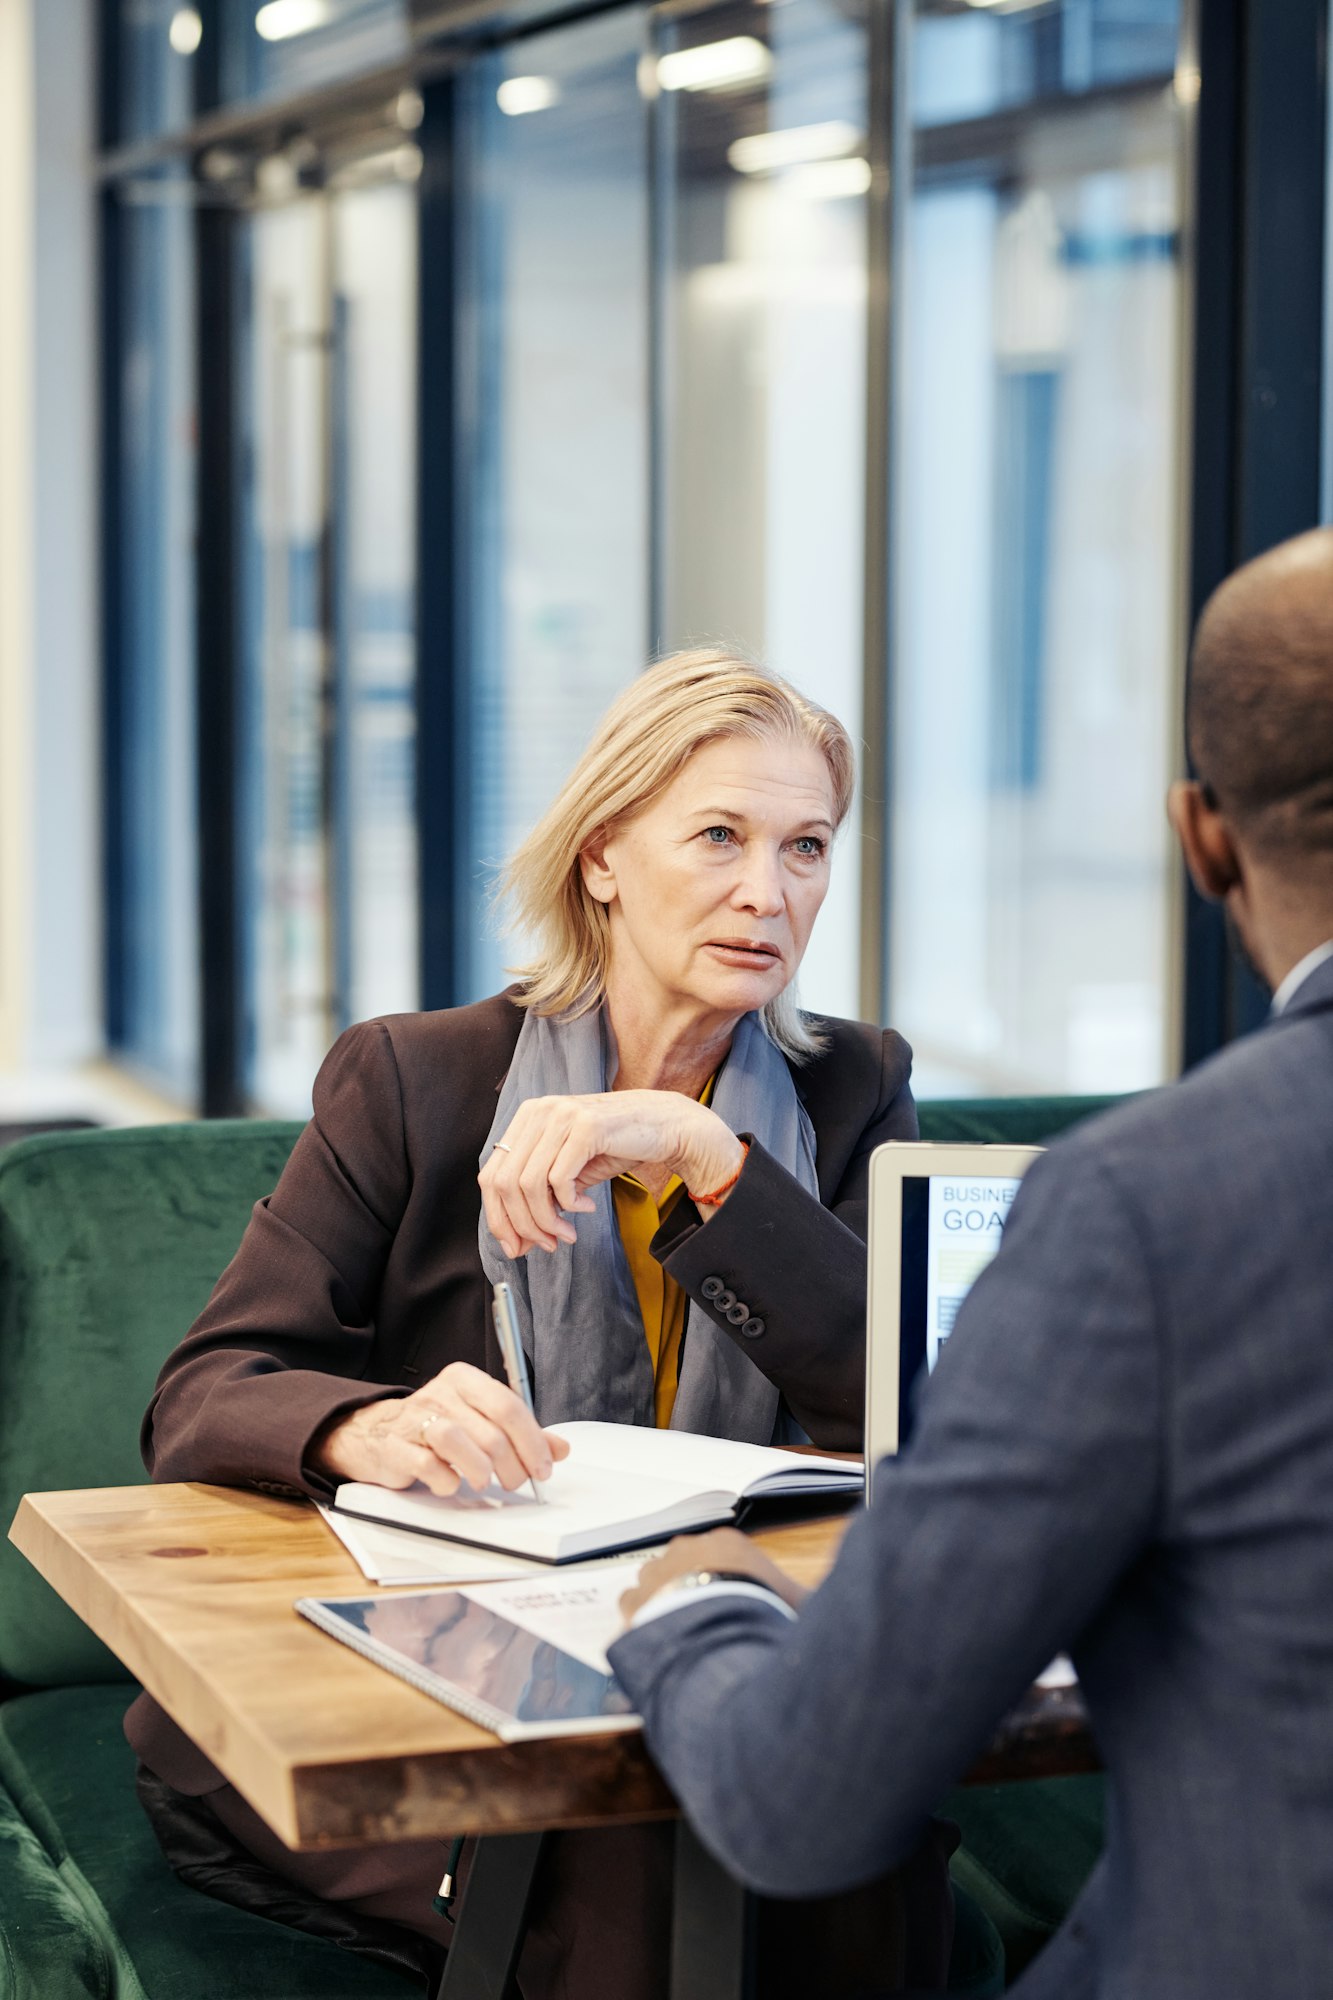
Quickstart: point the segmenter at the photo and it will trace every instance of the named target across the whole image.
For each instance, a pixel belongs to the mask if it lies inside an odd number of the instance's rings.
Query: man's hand
[[[548,1480],[554,1462],[569,1455],[569,1442],[540,1427],[519,1396],[477,1367],[462,1362],[450,1364],[412,1396],[370,1403],[333,1422],[317,1435],[308,1457],[313,1469],[337,1480],[366,1482],[400,1490],[418,1480],[436,1494],[452,1495],[464,1480],[476,1491],[496,1480],[511,1492],[529,1479]]]
[[[627,1624],[650,1599],[676,1579],[697,1570],[721,1571],[742,1575],[770,1589],[797,1612],[810,1592],[786,1574],[747,1537],[733,1528],[720,1528],[698,1535],[677,1537],[664,1552],[645,1563],[635,1586],[620,1597],[620,1609]]]

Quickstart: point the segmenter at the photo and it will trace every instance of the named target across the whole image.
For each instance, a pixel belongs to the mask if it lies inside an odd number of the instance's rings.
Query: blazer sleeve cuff
[[[326,1375],[315,1370],[277,1369],[258,1365],[252,1355],[226,1380],[210,1384],[210,1394],[225,1402],[226,1423],[211,1423],[208,1402],[196,1413],[182,1411],[182,1421],[165,1424],[171,1446],[155,1455],[151,1469],[155,1482],[202,1479],[209,1483],[240,1486],[286,1498],[329,1498],[337,1482],[314,1470],[307,1462],[317,1433],[329,1422],[373,1402],[403,1397],[407,1389]]]
[[[652,1240],[652,1251],[667,1272],[777,1387],[806,1436],[827,1449],[860,1449],[863,1423],[866,1250],[863,1241],[753,1139],[739,1179],[724,1203],[702,1224],[692,1203],[682,1200]]]
[[[677,1202],[653,1238],[650,1250],[674,1280],[693,1295],[712,1269],[739,1260],[750,1262],[757,1233],[771,1230],[775,1215],[807,1202],[821,1207],[818,1196],[809,1194],[795,1178],[770,1155],[751,1134],[740,1134],[748,1149],[738,1180],[727,1197],[706,1219],[686,1194]]]
[[[736,1584],[719,1582],[716,1586],[690,1592],[663,1593],[643,1607],[627,1629],[608,1649],[608,1659],[616,1676],[638,1705],[657,1681],[700,1635],[707,1634],[710,1640],[735,1637],[752,1632],[772,1632],[775,1627],[796,1622],[796,1615],[776,1595],[760,1586],[747,1590]]]

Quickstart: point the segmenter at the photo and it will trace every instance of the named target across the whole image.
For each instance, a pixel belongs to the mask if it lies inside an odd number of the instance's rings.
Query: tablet
[[[999,1248],[1008,1214],[1025,1170],[1043,1149],[1039,1147],[891,1142],[877,1149],[871,1159],[868,1245],[866,1442],[867,1500],[876,1462],[898,1450],[910,1432],[912,1388],[922,1370],[932,1370],[953,1329],[960,1306],[975,1279]]]
[[[301,1598],[294,1609],[348,1647],[506,1740],[639,1728],[639,1719],[611,1671],[605,1651],[622,1629],[619,1598],[637,1579],[639,1565],[616,1562],[546,1577],[524,1577],[468,1587],[329,1599]]]

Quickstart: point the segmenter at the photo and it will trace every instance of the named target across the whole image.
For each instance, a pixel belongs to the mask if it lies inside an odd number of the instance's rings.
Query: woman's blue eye
[[[796,840],[795,845],[798,851],[806,857],[815,858],[823,854],[825,850],[825,842],[817,836],[801,836]]]
[[[719,845],[724,844],[732,838],[730,829],[724,826],[712,826],[704,830],[704,839],[709,844]]]

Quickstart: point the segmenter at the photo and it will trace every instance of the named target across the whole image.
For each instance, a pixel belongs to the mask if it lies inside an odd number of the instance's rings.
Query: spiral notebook
[[[618,1599],[637,1579],[638,1565],[621,1561],[595,1568],[458,1589],[441,1589],[334,1599],[300,1598],[294,1608],[326,1633],[506,1741],[636,1729],[640,1722],[610,1669],[605,1652],[622,1628]]]
[[[478,1493],[466,1487],[452,1497],[435,1496],[421,1487],[401,1492],[364,1483],[340,1485],[333,1500],[336,1510],[373,1522],[552,1563],[565,1563],[665,1539],[674,1534],[736,1520],[756,1501],[860,1495],[865,1482],[861,1463],[686,1433],[590,1421],[577,1421],[550,1427],[570,1442],[571,1455],[556,1465],[539,1505],[526,1487],[510,1493],[496,1485]]]

